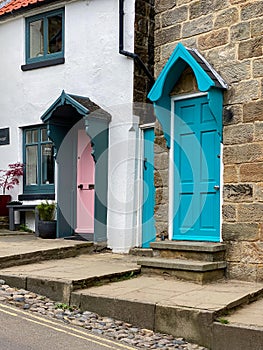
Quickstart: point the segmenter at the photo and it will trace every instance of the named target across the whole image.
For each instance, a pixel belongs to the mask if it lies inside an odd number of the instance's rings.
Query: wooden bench
[[[23,224],[25,225],[25,212],[30,212],[30,211],[35,213],[35,233],[37,237],[38,235],[38,227],[39,215],[37,210],[36,209],[36,204],[22,204],[20,205],[7,205],[7,207],[9,210],[9,229],[10,231],[14,231],[15,229],[15,217],[14,213],[17,211],[20,212],[20,225]]]

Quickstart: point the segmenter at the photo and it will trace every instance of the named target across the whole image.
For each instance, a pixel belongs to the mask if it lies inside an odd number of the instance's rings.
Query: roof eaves
[[[1,13],[1,7],[0,10],[0,21],[7,19],[9,17],[19,15],[36,8],[44,7],[45,6],[56,2],[65,2],[65,0],[38,0],[36,1],[28,1],[27,4],[22,4],[19,7],[15,8],[15,6],[10,8],[6,9],[4,13]]]
[[[189,52],[196,60],[202,68],[202,69],[208,73],[211,78],[212,79],[216,82],[214,83],[218,82],[220,87],[225,88],[223,89],[228,89],[228,85],[224,80],[209,63],[199,52],[197,49],[191,49],[187,48],[187,49]],[[210,75],[209,73],[210,71]]]
[[[0,9],[1,9],[7,5],[12,1],[14,0],[4,0],[0,2]]]

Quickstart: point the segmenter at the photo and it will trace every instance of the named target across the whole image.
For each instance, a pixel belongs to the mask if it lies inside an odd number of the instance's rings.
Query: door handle
[[[220,186],[219,185],[215,185],[214,188],[214,190],[218,191],[220,188]]]
[[[87,188],[85,186],[85,189],[83,184],[79,184],[78,187],[79,189],[84,191],[85,190],[94,190],[95,189],[95,185],[93,184],[89,184]]]
[[[147,158],[144,158],[143,162],[144,170],[147,170]]]

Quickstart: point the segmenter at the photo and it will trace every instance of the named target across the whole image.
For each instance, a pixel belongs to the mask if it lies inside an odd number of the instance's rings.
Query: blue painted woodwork
[[[227,88],[226,84],[223,80],[210,66],[207,62],[200,54],[197,56],[195,51],[186,48],[180,43],[179,43],[170,57],[155,83],[148,96],[150,100],[154,102],[156,115],[163,128],[164,134],[167,141],[167,146],[170,147],[170,106],[170,93],[184,70],[189,65],[192,69],[196,78],[199,90],[203,92],[208,92],[208,99],[209,107],[217,122],[217,128],[220,135],[222,138],[222,119],[223,97],[223,89]],[[195,56],[199,57],[198,63],[195,58]]]
[[[228,86],[219,75],[200,54],[196,49],[187,49],[180,42],[170,57],[147,97],[154,103],[155,113],[162,127],[168,148],[174,143],[174,201],[168,204],[173,208],[174,217],[172,221],[173,225],[173,239],[180,239],[214,241],[218,241],[220,232],[220,192],[215,190],[213,186],[220,185],[220,158],[216,157],[220,155],[220,144],[222,137],[223,92]],[[170,94],[183,72],[189,65],[192,70],[196,79],[199,91],[207,93],[206,97],[193,98],[193,93],[181,100],[176,100],[174,104],[175,117],[174,126],[174,140],[171,140],[171,98]]]
[[[175,105],[174,128],[175,132],[174,145],[174,165],[175,169],[174,186],[174,202],[173,239],[186,240],[214,241],[216,242],[220,240],[220,224],[219,220],[220,204],[220,191],[214,188],[220,184],[220,139],[217,130],[217,124],[214,117],[211,112],[208,105],[207,97],[203,96],[184,100],[174,101]]]
[[[143,197],[142,220],[142,248],[150,248],[150,242],[154,241],[156,237],[156,233],[154,216],[155,198],[154,173],[154,128],[148,128],[143,130],[144,138],[144,150],[143,179],[144,183],[143,188]]]
[[[34,145],[37,149],[37,162],[36,166],[37,166],[36,174],[37,180],[35,184],[29,184],[31,185],[26,184],[27,172],[27,165],[24,169],[23,184],[23,194],[49,194],[54,193],[54,183],[50,183],[48,184],[43,182],[41,178],[42,170],[44,163],[42,163],[42,156],[41,147],[47,144],[50,145],[52,141],[48,140],[42,140],[41,133],[47,127],[42,125],[43,126],[37,126],[27,127],[23,129],[23,164],[29,164],[29,160],[27,159],[26,152],[26,148]],[[30,142],[26,140],[26,132],[36,132],[37,136],[36,139],[30,141]]]
[[[54,112],[58,107],[66,105],[70,105],[74,107],[78,113],[82,116],[87,116],[90,112],[88,108],[84,106],[75,99],[70,95],[68,94],[63,90],[61,94],[55,101],[45,112],[41,117],[41,118],[44,123],[48,121],[52,116]]]
[[[54,143],[57,151],[58,175],[58,190],[57,194],[58,206],[58,217],[57,221],[59,237],[64,237],[72,235],[73,231],[72,227],[75,227],[76,213],[76,166],[77,162],[76,155],[77,154],[76,145],[77,136],[73,127],[76,123],[81,122],[92,142],[92,153],[95,163],[95,202],[94,241],[98,242],[107,240],[107,205],[108,173],[108,125],[111,118],[109,114],[101,109],[86,97],[70,95],[63,91],[60,96],[48,109],[41,117],[42,121],[47,125],[48,133],[50,138]],[[67,221],[64,216],[61,209],[61,197],[67,204]],[[66,135],[70,142],[64,143],[62,148],[61,145]],[[63,205],[63,212],[65,211]]]
[[[64,57],[64,25],[65,21],[64,17],[64,8],[61,9],[47,12],[26,18],[26,27],[25,31],[26,35],[26,63],[28,64],[40,62],[49,60],[53,60]],[[53,53],[48,53],[48,17],[57,15],[61,15],[62,19],[62,31],[61,35],[62,39],[62,44],[61,51]],[[36,57],[30,57],[30,24],[41,19],[43,22],[43,35],[44,45],[43,49],[44,49],[43,55]]]

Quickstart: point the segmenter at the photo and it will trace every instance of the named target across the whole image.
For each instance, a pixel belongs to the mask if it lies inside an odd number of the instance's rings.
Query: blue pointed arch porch
[[[57,216],[57,237],[64,237],[71,236],[74,232],[73,226],[74,218],[69,220],[63,214],[61,208],[61,198],[68,201],[67,205],[71,205],[72,198],[66,198],[65,191],[75,191],[71,188],[76,180],[74,168],[74,160],[70,154],[74,143],[65,145],[63,141],[77,123],[81,122],[87,134],[90,138],[92,146],[92,153],[95,163],[95,200],[94,241],[98,242],[107,240],[107,200],[108,178],[108,129],[111,118],[110,114],[105,111],[86,97],[68,94],[63,90],[60,96],[52,104],[41,117],[42,121],[47,125],[48,136],[54,143],[56,151],[56,156],[59,155],[58,166],[60,169],[58,176],[57,197],[58,205]],[[71,136],[71,140],[74,141],[75,136],[74,131]],[[76,210],[69,206],[68,211]],[[64,150],[60,150],[62,143]]]
[[[185,48],[183,44],[179,43],[176,47],[156,81],[148,95],[148,97],[154,104],[156,116],[161,124],[166,138],[168,147],[170,147],[170,93],[186,67],[189,65],[193,71],[197,81],[199,91],[208,93],[208,97],[209,107],[216,120],[220,136],[222,139],[222,120],[223,98],[223,90],[227,88],[227,84],[225,82],[220,76],[201,55],[196,49],[191,49]]]
[[[228,86],[220,76],[197,50],[186,48],[179,42],[148,95],[153,104],[157,118],[162,127],[168,148],[171,148],[170,160],[173,164],[170,168],[170,179],[169,184],[172,189],[169,201],[169,238],[176,239],[218,241],[220,238],[220,194],[218,190],[220,179],[220,160],[214,158],[220,158],[220,144],[222,137],[223,92]],[[170,95],[173,89],[187,67],[190,67],[196,80],[198,92],[182,95],[178,95],[172,99]],[[212,163],[208,167],[209,173],[205,182],[206,188],[204,191],[201,184],[202,169],[202,164],[195,160],[200,156]],[[215,226],[204,234],[203,226],[212,226],[211,221],[207,219],[209,215],[215,216]],[[215,193],[217,212],[209,211],[213,203],[211,193]],[[206,124],[210,124],[211,129],[206,129],[199,120],[204,120]],[[196,149],[195,144],[201,145],[199,153],[193,156]],[[214,142],[213,155],[210,154],[210,142]],[[202,137],[209,134],[213,136],[204,139],[204,144]],[[212,172],[214,177],[211,182],[208,178]],[[198,212],[196,220],[194,212]],[[200,112],[205,109],[205,115]],[[215,236],[214,231],[219,231]],[[204,204],[202,198],[206,198]],[[202,211],[206,211],[202,217]]]

